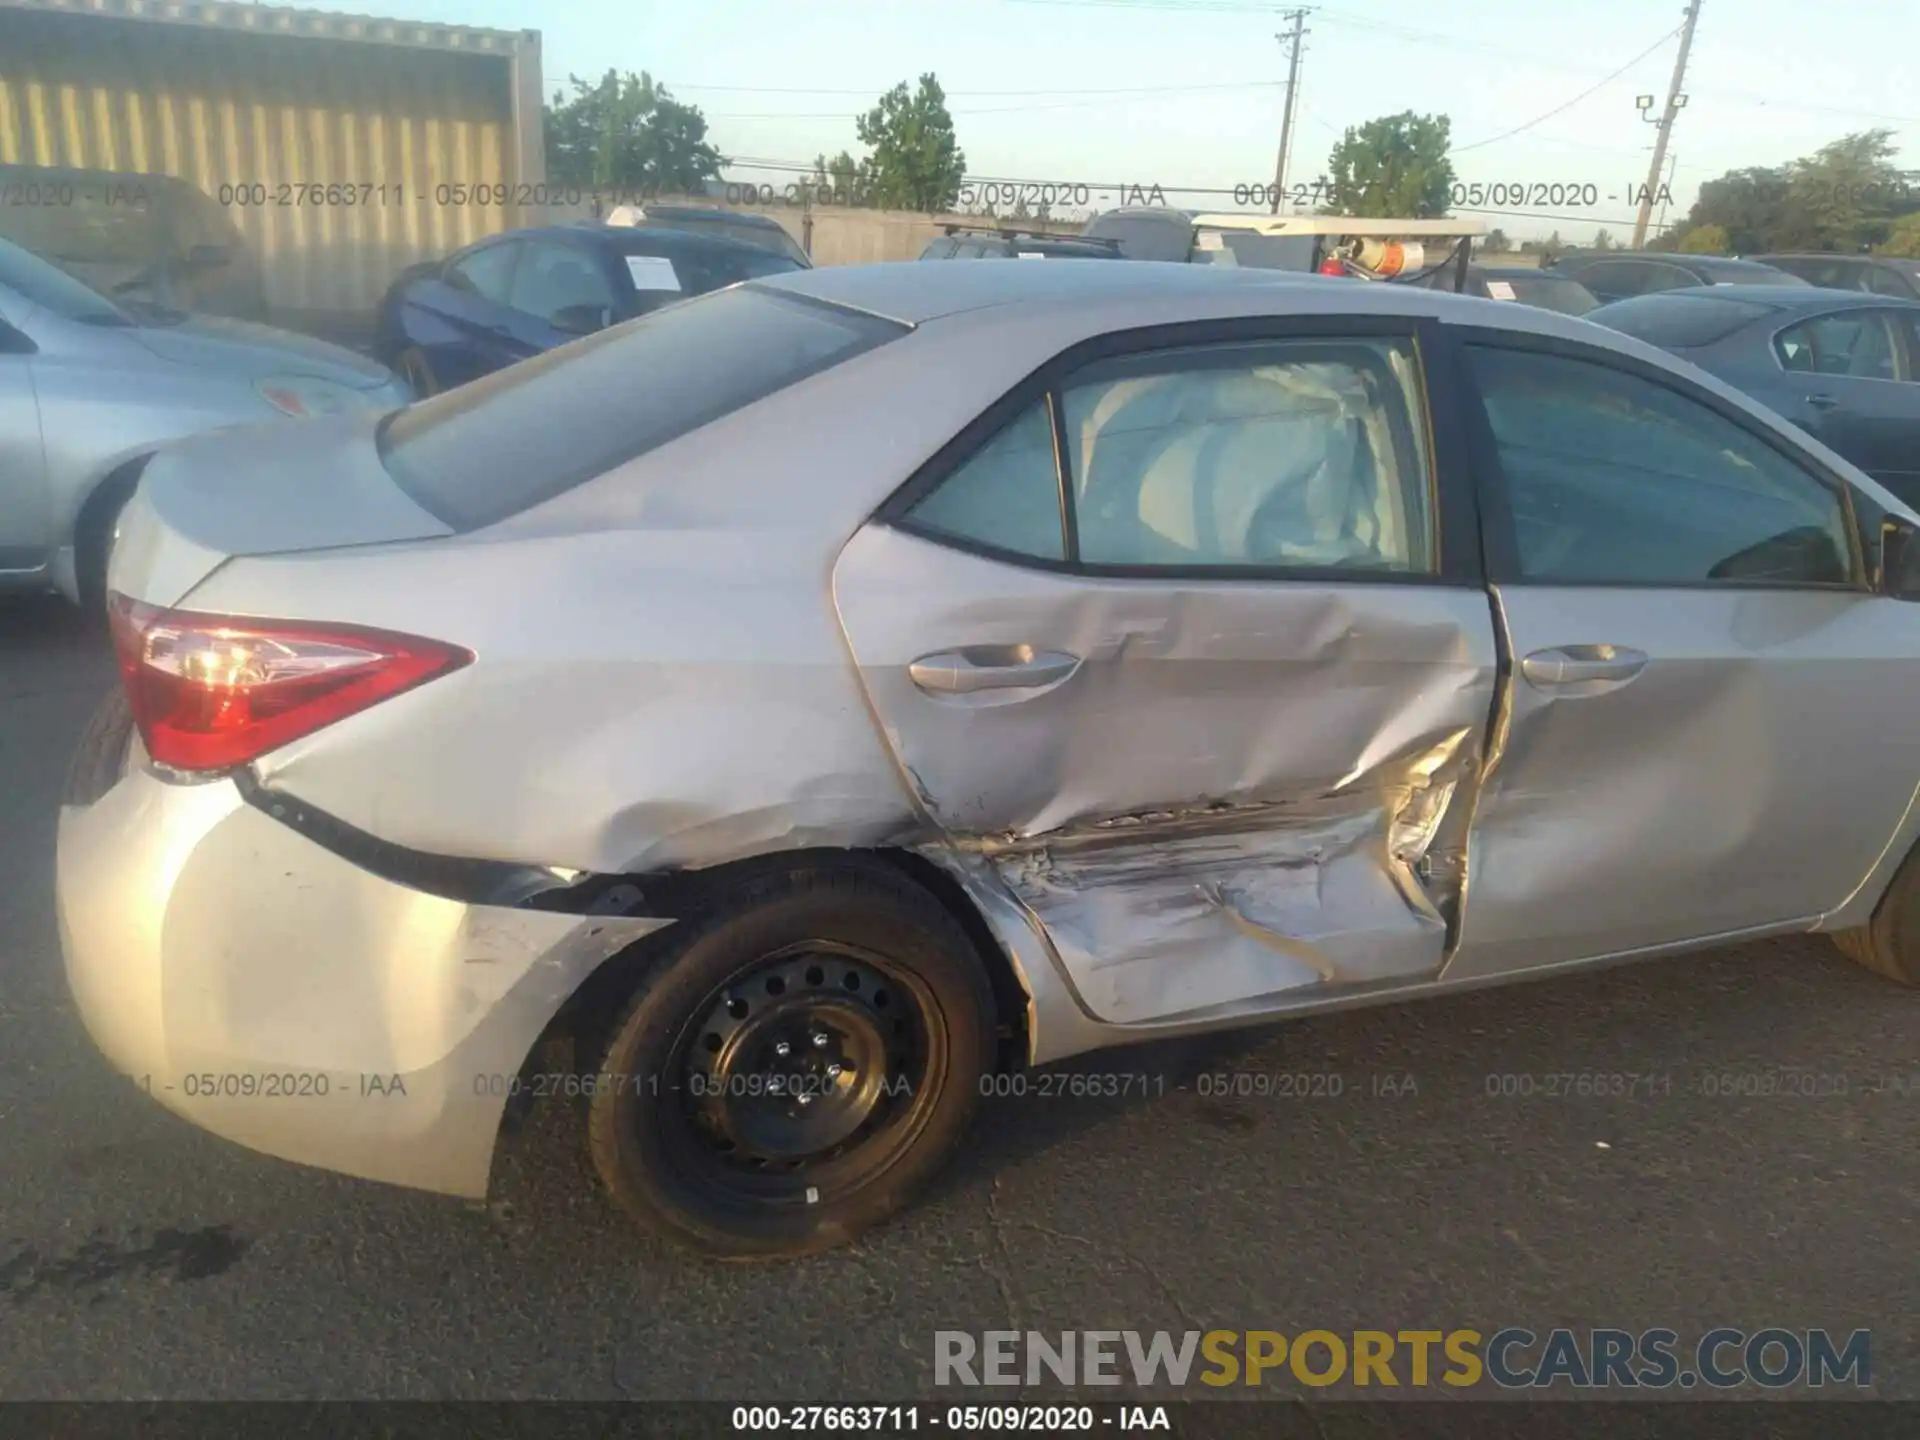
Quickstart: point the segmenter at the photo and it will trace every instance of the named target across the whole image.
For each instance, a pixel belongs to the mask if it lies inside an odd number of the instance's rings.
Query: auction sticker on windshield
[[[642,291],[679,291],[683,288],[671,261],[668,257],[629,255],[624,258],[635,289]]]
[[[1497,300],[1512,301],[1516,299],[1516,293],[1511,283],[1497,280],[1488,280],[1487,286],[1489,296]]]

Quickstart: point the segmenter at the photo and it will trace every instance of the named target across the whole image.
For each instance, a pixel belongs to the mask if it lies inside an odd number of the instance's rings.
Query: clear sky
[[[984,178],[1089,184],[1095,208],[1118,201],[1120,186],[1161,186],[1170,202],[1243,209],[1227,191],[1273,178],[1286,69],[1284,6],[1226,0],[815,0],[804,6],[772,0],[385,0],[330,8],[485,27],[540,30],[549,93],[570,75],[641,69],[705,112],[732,179],[784,183],[791,177],[752,161],[800,163],[857,146],[853,118],[889,86],[931,70],[946,90],[971,175]],[[1567,240],[1630,229],[1655,130],[1636,111],[1636,95],[1664,96],[1677,52],[1682,0],[1535,3],[1489,0],[1388,7],[1342,1],[1309,8],[1289,185],[1312,182],[1344,127],[1403,109],[1451,116],[1456,175],[1467,183],[1591,187],[1589,205],[1529,198],[1485,219],[1519,239],[1558,229]],[[1906,166],[1920,173],[1920,0],[1846,0],[1821,6],[1779,0],[1703,0],[1671,154],[1674,209],[1684,212],[1700,182],[1731,168],[1782,162],[1856,129],[1893,127]]]

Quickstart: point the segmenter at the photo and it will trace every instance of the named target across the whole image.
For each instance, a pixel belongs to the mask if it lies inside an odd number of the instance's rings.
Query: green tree
[[[570,76],[575,95],[569,100],[557,91],[545,119],[547,166],[550,179],[566,185],[655,192],[691,192],[718,175],[726,160],[706,139],[706,120],[697,107],[676,101],[646,73],[622,75],[610,68],[595,84]]]
[[[1723,255],[1729,253],[1730,246],[1728,232],[1719,225],[1709,224],[1689,227],[1679,238],[1677,248],[1680,254]]]
[[[798,182],[801,203],[844,206],[862,203],[859,164],[844,150],[830,162],[823,152],[817,155],[812,172]]]
[[[1920,258],[1920,212],[1906,214],[1893,223],[1885,240],[1875,248],[1875,253],[1902,258]]]
[[[1789,213],[1806,223],[1806,240],[1813,248],[1855,251],[1883,242],[1902,211],[1912,207],[1899,203],[1908,192],[1900,171],[1893,162],[1897,152],[1892,129],[1881,128],[1848,134],[1789,166]],[[1774,248],[1786,248],[1782,241],[1802,239],[1797,235],[1774,237]]]
[[[856,120],[858,139],[871,150],[860,164],[862,189],[870,191],[875,205],[932,214],[952,210],[966,175],[966,158],[957,143],[953,122],[936,76],[929,73],[921,75],[915,90],[903,82],[884,94],[870,111]]]
[[[1481,249],[1488,253],[1504,253],[1513,250],[1512,243],[1504,231],[1497,227],[1490,230],[1481,243]]]
[[[1330,178],[1321,177],[1321,189],[1330,195],[1329,213],[1382,218],[1438,218],[1446,215],[1455,176],[1449,157],[1450,121],[1446,116],[1423,116],[1407,111],[1348,128],[1328,159]]]
[[[1789,177],[1786,166],[1742,168],[1703,183],[1683,225],[1676,226],[1675,243],[1693,228],[1709,226],[1720,229],[1729,247],[1748,254],[1775,249],[1775,239],[1800,228],[1801,219],[1790,215]],[[1788,244],[1805,245],[1806,239],[1787,239]]]
[[[1603,228],[1597,232],[1593,242],[1593,250],[1602,251],[1616,248],[1610,233],[1607,229]]]
[[[1714,225],[1725,233],[1727,250],[1737,253],[1804,250],[1856,251],[1885,241],[1902,215],[1915,209],[1911,188],[1894,162],[1893,131],[1883,128],[1851,133],[1785,165],[1734,170],[1704,184],[1686,220],[1686,231]]]

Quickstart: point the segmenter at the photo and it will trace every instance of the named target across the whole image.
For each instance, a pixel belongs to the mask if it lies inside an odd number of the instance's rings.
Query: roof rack
[[[1075,233],[1060,233],[1040,231],[1017,227],[998,227],[960,223],[946,223],[941,227],[947,236],[966,234],[995,235],[1003,238],[1038,242],[1059,241],[1089,244],[1111,249],[1119,249],[1119,240],[1102,237],[1091,237]]]

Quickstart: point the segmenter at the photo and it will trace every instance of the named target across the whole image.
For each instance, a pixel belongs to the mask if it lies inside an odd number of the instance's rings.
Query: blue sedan
[[[1714,285],[1670,290],[1619,301],[1591,311],[1585,318],[1677,354],[1733,385],[1800,426],[1910,504],[1920,503],[1920,302],[1800,285]]]
[[[678,300],[743,281],[805,268],[788,256],[726,237],[661,228],[585,223],[506,231],[446,258],[403,271],[380,304],[374,352],[408,379],[417,394],[428,396]]]

